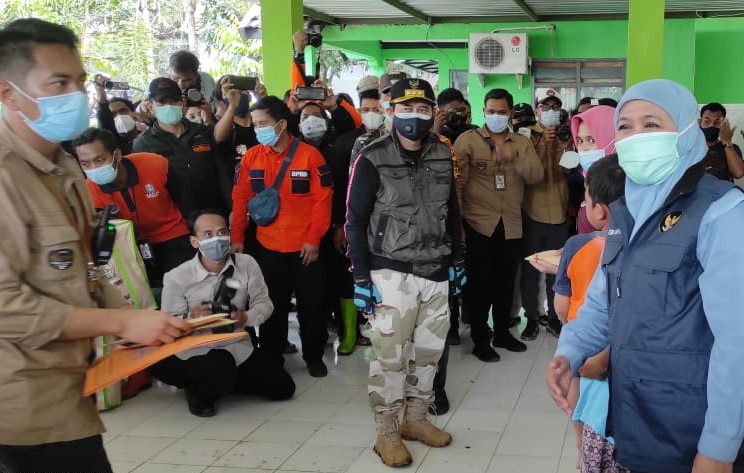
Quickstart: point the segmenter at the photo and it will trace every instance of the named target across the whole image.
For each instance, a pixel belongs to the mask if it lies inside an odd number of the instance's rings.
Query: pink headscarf
[[[582,121],[586,123],[596,143],[598,149],[605,149],[605,156],[615,152],[614,139],[615,135],[614,124],[614,119],[615,109],[609,106],[600,105],[591,108],[584,112],[573,116],[571,122],[571,130],[574,142],[578,148],[578,131],[579,125]]]

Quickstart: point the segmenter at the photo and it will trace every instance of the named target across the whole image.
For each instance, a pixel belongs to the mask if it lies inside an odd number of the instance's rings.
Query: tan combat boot
[[[375,418],[377,429],[377,437],[374,450],[380,457],[384,464],[391,467],[395,467],[406,466],[412,463],[412,456],[402,441],[398,428],[398,411],[389,411],[382,413],[375,413]]]
[[[452,436],[448,433],[432,424],[427,418],[428,411],[431,401],[419,398],[407,398],[404,421],[400,429],[401,437],[407,440],[417,440],[431,447],[442,447],[450,444],[452,440]]]

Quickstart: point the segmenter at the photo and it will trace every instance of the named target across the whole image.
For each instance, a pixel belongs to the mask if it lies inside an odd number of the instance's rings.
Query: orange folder
[[[192,335],[181,337],[171,344],[117,350],[95,361],[91,367],[87,370],[84,385],[83,395],[87,397],[104,388],[152,365],[172,355],[189,349],[222,341],[240,339],[248,334],[243,331],[230,333],[202,335]]]

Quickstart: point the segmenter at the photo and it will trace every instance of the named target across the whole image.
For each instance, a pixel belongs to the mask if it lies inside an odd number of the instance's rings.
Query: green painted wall
[[[695,20],[696,34],[695,63],[695,92],[699,103],[706,103],[714,101],[725,103],[744,103],[744,44],[744,18],[701,19]]]
[[[740,66],[744,53],[744,18],[726,19],[686,19],[664,20],[662,77],[677,81],[695,92],[701,102],[716,100],[726,103],[744,103],[744,87],[740,78],[744,70]],[[468,49],[384,50],[380,48],[381,37],[386,41],[468,40],[470,32],[488,32],[499,28],[532,27],[547,23],[509,23],[505,24],[458,24],[403,26],[350,26],[343,29],[328,27],[323,32],[326,43],[344,50],[356,57],[366,57],[375,73],[382,73],[386,60],[405,59],[431,59],[440,62],[440,90],[449,86],[449,69],[468,69]],[[555,22],[556,28],[554,33],[544,30],[528,30],[530,56],[534,59],[551,59],[626,58],[628,49],[628,22],[624,20],[588,22]],[[481,122],[480,101],[487,91],[498,86],[510,90],[517,101],[531,102],[532,85],[530,75],[523,78],[523,89],[519,89],[514,75],[486,76],[485,85],[481,85],[478,77],[471,74],[469,78],[469,94],[474,107],[474,120]],[[648,44],[649,48],[662,45]]]

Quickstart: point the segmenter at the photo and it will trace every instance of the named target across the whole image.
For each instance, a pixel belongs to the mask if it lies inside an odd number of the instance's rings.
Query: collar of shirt
[[[484,124],[483,126],[477,129],[476,132],[481,135],[484,139],[489,140],[491,139],[491,135]],[[506,141],[513,141],[515,133],[511,130],[507,133],[506,137]]]
[[[205,268],[201,261],[201,254],[197,249],[197,255],[190,261],[193,266],[195,277],[195,282],[200,282],[206,279],[211,276],[219,276],[230,267],[234,266],[234,257],[231,255],[227,257],[227,262],[223,268],[218,274],[210,272]]]
[[[0,122],[0,138],[6,147],[17,153],[23,159],[33,167],[46,174],[63,175],[67,172],[63,166],[66,159],[72,159],[60,146],[52,162],[32,147],[19,138],[9,127],[6,121],[3,118]]]
[[[122,165],[126,168],[127,172],[127,180],[125,184],[124,188],[130,188],[135,186],[139,182],[137,169],[133,163],[124,156],[122,159]],[[111,194],[119,190],[119,188],[112,183],[108,184],[98,186],[104,193]]]

